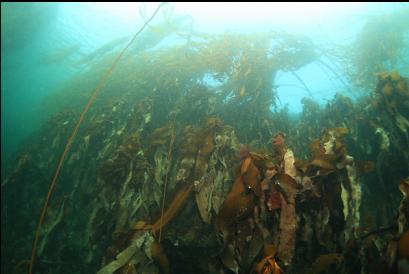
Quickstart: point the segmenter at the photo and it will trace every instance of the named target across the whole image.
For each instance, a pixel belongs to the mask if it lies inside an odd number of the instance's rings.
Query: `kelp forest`
[[[371,18],[349,47],[317,44],[307,37],[276,31],[246,34],[238,33],[210,34],[193,32],[183,36],[183,42],[169,47],[142,47],[150,31],[149,25],[125,52],[82,121],[67,153],[40,226],[35,254],[31,259],[38,221],[60,158],[88,100],[125,45],[105,52],[101,51],[80,63],[86,69],[48,98],[44,108],[53,115],[24,145],[8,164],[1,178],[2,273],[87,273],[110,274],[163,273],[243,273],[269,274],[292,273],[308,274],[331,273],[409,273],[409,95],[408,65],[409,31],[408,10],[397,13]],[[328,75],[343,81],[345,88],[324,104],[319,104],[300,76],[300,84],[305,90],[302,113],[293,116],[286,107],[280,107],[275,76],[281,71],[293,73],[312,63],[320,63]],[[156,42],[178,30],[170,27]],[[393,69],[395,64],[401,64],[402,70]]]

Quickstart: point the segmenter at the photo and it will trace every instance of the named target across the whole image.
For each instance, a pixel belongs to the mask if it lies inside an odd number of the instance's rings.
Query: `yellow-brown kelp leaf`
[[[404,80],[406,79],[401,79],[397,82],[396,86],[396,90],[398,94],[404,98],[409,98],[409,90],[407,81]]]
[[[295,163],[294,164],[294,165],[298,171],[302,171],[300,172],[305,173],[308,167],[309,163],[309,161],[301,159],[296,159]]]
[[[148,230],[152,228],[152,225],[148,224],[144,221],[138,221],[133,227],[134,230]]]
[[[186,201],[193,189],[193,184],[189,184],[186,186],[176,194],[170,205],[168,207],[164,213],[163,216],[162,221],[160,217],[152,226],[152,230],[153,234],[156,234],[156,232],[167,225],[176,215],[181,208],[185,203]]]
[[[385,80],[388,76],[389,78],[389,72],[385,71],[381,71],[383,72],[379,72],[375,75],[378,77],[378,80]]]
[[[405,197],[409,198],[409,177],[405,179],[400,182],[399,187],[400,190]]]
[[[294,179],[290,176],[286,174],[281,174],[278,178],[279,183],[280,181],[281,187],[285,188],[285,190],[288,194],[288,191],[293,191],[299,187]],[[284,195],[286,194],[281,193]]]
[[[167,256],[161,244],[156,241],[154,241],[151,246],[151,252],[152,258],[159,266],[161,270],[161,273],[168,274],[169,272],[169,261]]]
[[[295,208],[295,197],[297,192],[297,188],[295,180],[288,175],[284,174],[279,177],[280,184],[285,191],[280,191],[280,193],[284,195],[280,195],[281,202],[281,206],[280,221],[279,228],[281,232],[280,237],[278,248],[278,253],[281,260],[286,264],[290,264],[294,255],[295,251],[295,244],[296,232],[298,228],[298,220]]]
[[[184,129],[183,135],[183,139],[181,147],[181,152],[184,157],[190,156],[191,157],[195,157],[192,155],[196,155],[197,149],[199,142],[200,141],[198,137],[199,133],[197,129],[194,126],[190,125],[186,125]]]
[[[337,140],[335,141],[334,152],[337,156],[338,157],[340,157],[346,154],[346,150],[345,146],[341,141]]]
[[[213,151],[215,147],[213,135],[213,132],[209,132],[206,136],[206,137],[203,143],[201,148],[200,149],[200,154],[201,156],[206,157],[210,155]]]
[[[216,224],[219,230],[222,234],[224,239],[227,239],[233,224],[238,220],[242,219],[247,216],[251,213],[254,206],[253,195],[249,194],[250,195],[244,195],[244,186],[241,191],[237,193],[233,192],[227,196],[225,201],[218,215],[216,220]],[[243,183],[240,178],[238,184],[243,185]]]
[[[250,157],[246,158],[243,162],[243,163],[241,167],[241,174],[242,174],[246,173],[252,161]]]
[[[256,269],[256,273],[259,274],[282,274],[283,272],[282,270],[276,262],[274,256],[267,256],[264,258],[257,264]]]
[[[409,230],[407,230],[400,239],[399,242],[399,256],[400,258],[404,258],[409,259]]]
[[[208,172],[202,177],[201,181],[194,181],[195,189],[195,194],[196,202],[200,215],[202,219],[205,223],[211,223],[212,213],[212,203],[213,197],[212,197],[215,192],[216,186],[215,184],[216,174],[214,170]]]
[[[313,156],[316,157],[320,155],[326,154],[325,153],[325,151],[321,145],[321,143],[320,139],[316,139],[312,141],[310,145],[310,150]]]
[[[206,128],[208,129],[212,129],[221,128],[223,125],[223,123],[221,119],[217,117],[209,117],[208,119],[207,117],[206,124]]]
[[[213,136],[214,136],[215,127],[213,126],[202,131],[202,133],[197,135],[201,135],[205,136],[204,139],[200,139],[198,147],[198,151],[195,164],[194,173],[194,178],[201,178],[204,174],[207,168],[207,164],[210,156],[213,152],[216,146],[215,145]]]
[[[331,129],[336,132],[339,135],[337,136],[341,136],[345,135],[349,133],[349,129],[345,127],[339,127]]]
[[[272,244],[264,244],[264,255],[267,256],[275,256],[275,255],[277,251],[276,247]]]
[[[309,164],[315,166],[316,166],[320,168],[331,170],[335,170],[335,165],[330,162],[323,159],[317,159],[319,158],[315,159]]]
[[[236,178],[231,190],[227,196],[217,216],[216,221],[216,226],[218,230],[222,235],[225,242],[226,242],[230,234],[233,224],[238,220],[243,218],[251,213],[254,206],[254,198],[251,191],[248,194],[245,188],[245,184],[241,175],[237,173]]]
[[[393,91],[394,90],[392,85],[391,83],[387,83],[387,85],[386,83],[382,89],[382,91],[383,95],[387,96],[387,97],[392,95]]]
[[[390,73],[389,74],[390,78],[394,81],[399,81],[397,80],[401,79],[401,77],[399,73],[400,72],[394,71]]]
[[[261,192],[260,182],[261,178],[260,173],[258,169],[254,164],[254,163],[251,158],[249,162],[249,158],[247,158],[243,163],[242,168],[242,171],[247,170],[241,175],[244,183],[247,188],[252,191],[258,196],[260,196]],[[247,166],[243,167],[245,164]]]

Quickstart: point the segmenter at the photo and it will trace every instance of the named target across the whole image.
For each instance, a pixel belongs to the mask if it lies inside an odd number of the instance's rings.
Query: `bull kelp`
[[[160,4],[133,35],[118,37],[86,53],[81,52],[82,44],[61,47],[39,62],[44,65],[68,61],[78,72],[45,97],[42,111],[49,113],[49,117],[6,162],[1,183],[2,272],[7,273],[256,273],[260,274],[299,273],[407,273],[409,261],[408,251],[409,215],[409,80],[407,76],[409,27],[404,16],[409,10],[404,6],[396,12],[368,19],[354,41],[347,45],[324,45],[305,35],[275,30],[266,31],[213,33],[193,31],[194,18],[176,16],[171,9],[165,10],[165,24],[153,20],[159,10],[171,4]],[[344,87],[323,105],[299,71],[317,63]],[[288,107],[281,107],[278,78],[284,72],[292,75],[306,95],[301,100],[302,110],[297,116]],[[382,40],[382,46],[373,47],[377,40]]]

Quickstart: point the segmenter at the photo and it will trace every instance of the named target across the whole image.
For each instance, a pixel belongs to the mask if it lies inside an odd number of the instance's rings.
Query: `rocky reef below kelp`
[[[42,273],[327,273],[395,273],[408,258],[407,247],[408,213],[407,179],[409,168],[408,80],[395,72],[379,74],[378,84],[373,93],[355,102],[339,94],[323,108],[309,98],[304,99],[304,108],[299,120],[290,119],[286,110],[269,109],[275,104],[274,75],[280,69],[295,70],[317,58],[312,44],[298,37],[259,35],[221,35],[169,51],[144,53],[129,57],[127,62],[117,70],[80,129],[64,167],[42,229],[35,272]],[[6,175],[2,176],[2,273],[22,273],[26,271],[35,225],[52,172],[78,114],[77,105],[84,94],[71,94],[76,100],[65,100],[63,106],[66,111],[54,116],[27,144]],[[87,89],[96,77],[89,72],[77,81],[78,89]],[[219,87],[211,87],[202,79],[209,74],[219,81]],[[282,145],[282,149],[273,149],[270,145],[272,134],[284,131],[272,144]],[[278,173],[266,182],[266,171],[275,168]],[[276,56],[267,48],[272,39],[277,45]],[[285,51],[291,41],[294,49]],[[107,56],[105,61],[109,63],[113,59]]]

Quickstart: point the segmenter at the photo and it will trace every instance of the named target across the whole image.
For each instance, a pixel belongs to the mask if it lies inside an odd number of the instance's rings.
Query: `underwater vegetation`
[[[408,19],[409,13],[409,8],[403,8],[401,11],[389,14],[374,16],[367,21],[358,37],[349,48],[340,50],[342,53],[348,78],[357,86],[367,91],[372,90],[375,86],[377,73],[383,71],[392,70],[393,68],[400,67],[408,74],[408,62],[406,57],[408,53],[408,41],[407,37],[409,29]]]
[[[130,51],[118,51],[124,41],[116,41],[102,47],[81,60],[88,69],[67,84],[51,100],[55,114],[26,143],[2,177],[1,187],[2,273],[28,273],[37,223],[53,173],[89,97],[95,99],[71,143],[51,199],[45,208],[45,217],[40,228],[33,273],[256,273],[260,274],[299,273],[404,273],[409,260],[408,248],[409,244],[409,79],[399,72],[375,67],[362,55],[372,38],[362,34],[352,56],[356,72],[362,72],[368,84],[366,95],[354,100],[339,93],[323,107],[308,96],[302,100],[303,110],[298,119],[291,118],[287,109],[278,109],[278,97],[274,84],[277,71],[295,71],[319,59],[318,49],[308,38],[279,32],[249,34],[228,33],[217,35],[191,33],[188,42],[170,47],[146,50],[130,44]],[[92,97],[100,77],[111,71],[98,96]],[[362,33],[374,32],[369,23]],[[400,35],[393,44],[404,43]],[[109,70],[119,59],[123,57],[114,70]]]

